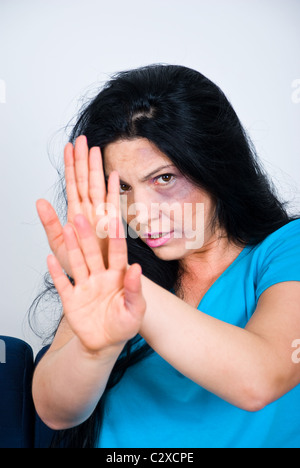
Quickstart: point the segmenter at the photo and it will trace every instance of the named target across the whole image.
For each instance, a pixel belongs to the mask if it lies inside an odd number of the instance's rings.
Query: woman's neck
[[[199,303],[201,299],[212,285],[236,259],[244,248],[229,242],[227,238],[222,237],[211,241],[204,245],[200,252],[195,252],[181,260],[182,273],[175,288],[176,295],[177,295],[191,304]]]

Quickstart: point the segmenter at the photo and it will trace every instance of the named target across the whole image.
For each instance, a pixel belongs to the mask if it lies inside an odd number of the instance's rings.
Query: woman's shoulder
[[[280,247],[285,248],[290,245],[290,247],[294,245],[300,249],[300,217],[299,219],[293,220],[289,222],[280,228],[269,235],[257,246],[259,251],[264,251],[264,252],[275,249]]]
[[[278,269],[288,269],[292,264],[294,270],[296,266],[300,273],[299,265],[300,259],[300,219],[292,220],[280,228],[268,235],[263,241],[256,245],[252,246],[247,246],[246,250],[248,255],[246,255],[253,266],[254,264],[257,272],[266,270],[276,264]]]
[[[288,223],[268,236],[265,240],[254,249],[252,258],[254,262],[256,274],[257,298],[268,287],[280,282],[293,281],[300,281],[300,219],[296,219]]]
[[[300,218],[299,218],[292,220],[279,229],[273,232],[271,235],[281,235],[286,232],[295,233],[300,233]]]

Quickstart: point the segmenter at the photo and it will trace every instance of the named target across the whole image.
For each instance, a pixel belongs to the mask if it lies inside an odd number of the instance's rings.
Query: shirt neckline
[[[246,245],[243,249],[235,259],[224,271],[216,280],[207,291],[202,298],[197,308],[198,309],[199,309],[206,298],[213,288],[236,266],[236,264],[240,262],[240,260],[246,256],[252,248],[252,246]]]

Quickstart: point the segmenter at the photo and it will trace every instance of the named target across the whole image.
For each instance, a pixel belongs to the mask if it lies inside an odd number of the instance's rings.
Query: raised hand
[[[61,298],[65,316],[72,330],[88,353],[93,354],[100,352],[105,348],[124,344],[138,333],[145,313],[146,304],[142,294],[141,281],[141,267],[137,264],[131,265],[127,270],[127,247],[121,218],[112,218],[109,225],[108,256],[108,268],[106,269],[97,237],[92,227],[84,215],[75,215],[74,220],[74,226],[69,223],[63,228],[63,236],[69,264],[72,270],[75,283],[73,287],[65,274],[59,261],[54,255],[48,255],[48,267],[55,286]]]
[[[101,203],[112,203],[118,207],[119,188],[113,183],[112,183],[107,195],[100,148],[96,147],[88,149],[87,141],[85,136],[81,136],[76,139],[75,148],[70,142],[65,146],[64,155],[66,187],[68,203],[68,222],[74,224],[74,217],[78,214],[83,214],[87,219],[95,231],[100,218],[97,214],[97,209]],[[53,207],[48,201],[42,199],[37,201],[36,205],[38,213],[45,230],[51,250],[57,258],[63,268],[69,275],[73,277],[73,273],[68,258],[67,251],[63,234],[63,228]],[[103,255],[104,264],[107,266],[108,262],[107,254],[108,250],[108,238],[102,239],[98,238],[98,242]]]

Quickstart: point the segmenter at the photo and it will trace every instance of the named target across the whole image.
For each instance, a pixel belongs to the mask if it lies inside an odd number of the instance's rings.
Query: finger
[[[46,233],[51,250],[55,253],[62,246],[64,242],[63,233],[63,229],[56,213],[54,209],[50,203],[45,200],[41,199],[36,202],[36,206],[38,214]]]
[[[120,205],[120,184],[119,175],[117,171],[113,171],[109,176],[107,192],[107,203],[108,207],[112,207],[114,210],[114,215],[112,216],[118,216],[121,220]]]
[[[141,280],[142,270],[141,266],[139,264],[135,263],[128,268],[124,279],[124,286],[126,290],[127,298],[129,301],[130,297],[129,299],[130,294],[136,294],[141,292],[142,288]]]
[[[75,284],[79,284],[87,280],[89,275],[89,271],[83,254],[79,245],[77,237],[73,227],[69,222],[63,229],[63,233],[67,251],[70,265],[72,271],[72,275],[75,282]]]
[[[77,189],[80,197],[83,202],[89,199],[88,182],[89,175],[88,162],[88,157],[89,153],[86,136],[82,135],[76,139],[74,152],[75,156],[75,172],[77,185]]]
[[[66,188],[69,210],[75,213],[80,213],[80,200],[76,181],[75,168],[74,149],[72,144],[68,143],[65,147],[64,154],[65,172]]]
[[[105,270],[105,266],[102,254],[100,249],[98,240],[90,224],[84,215],[77,215],[74,219],[74,223],[79,237],[81,246],[82,252],[84,256],[86,264],[91,274],[96,274],[101,271]]]
[[[109,176],[108,185],[107,200],[106,205],[108,214],[108,218],[118,218],[118,226],[119,234],[117,237],[125,237],[124,231],[122,223],[122,215],[120,209],[120,192],[119,194],[120,186],[120,182],[119,175],[117,171],[113,171]],[[114,233],[116,229],[115,225],[111,230],[111,234],[108,235],[112,238],[116,237]],[[122,229],[122,231],[119,230]]]
[[[126,271],[127,269],[128,258],[127,247],[124,230],[123,224],[120,218],[112,218],[109,222],[109,232],[108,255],[108,265],[110,269],[122,271]]]
[[[100,203],[104,203],[106,195],[106,190],[101,151],[99,147],[94,147],[90,149],[89,164],[89,196],[96,210]]]
[[[145,313],[146,307],[146,303],[142,293],[142,284],[141,280],[142,270],[140,264],[135,264],[130,266],[125,275],[124,280],[124,289],[125,303],[127,307],[130,311],[137,319],[141,319]]]
[[[64,302],[73,291],[73,287],[68,279],[64,273],[58,261],[55,256],[51,255],[47,256],[47,261],[49,272],[53,281],[54,285],[62,300]]]

